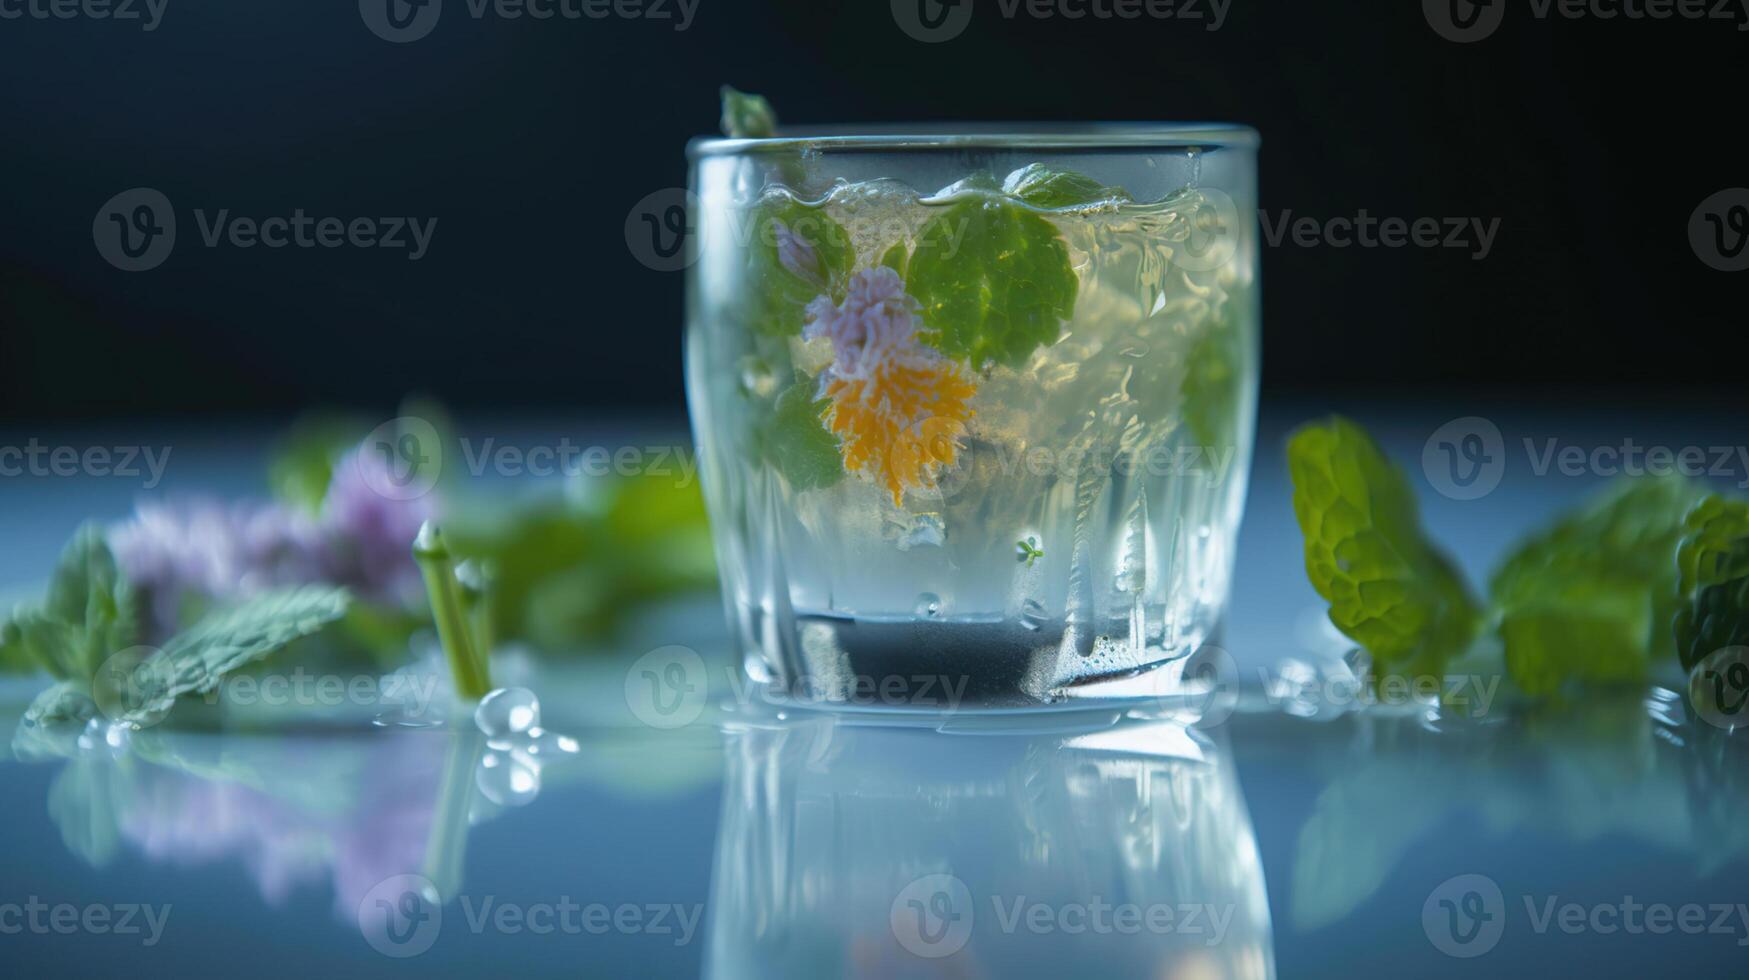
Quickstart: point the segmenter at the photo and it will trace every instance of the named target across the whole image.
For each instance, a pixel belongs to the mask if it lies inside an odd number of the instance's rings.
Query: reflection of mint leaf
[[[1749,577],[1702,587],[1678,614],[1674,632],[1681,663],[1685,671],[1692,672],[1698,664],[1712,654],[1726,647],[1749,645]]]
[[[988,361],[1011,367],[1022,366],[1037,348],[1057,341],[1064,321],[1072,316],[1079,284],[1064,242],[1050,220],[996,196],[979,193],[949,206],[924,226],[909,264],[908,291],[921,302],[925,339],[947,354],[981,368]]]
[[[108,656],[137,642],[137,601],[133,589],[120,574],[100,528],[87,524],[77,532],[61,554],[41,605],[20,607],[9,621],[0,625],[0,666],[24,671],[38,665],[60,680],[86,681]]]
[[[1692,671],[1699,662],[1725,646],[1749,645],[1749,502],[1714,496],[1702,500],[1686,517],[1683,537],[1678,549],[1680,607],[1673,630],[1678,655],[1685,670]]]
[[[778,121],[775,112],[767,100],[758,95],[741,92],[725,84],[720,90],[722,106],[721,128],[724,135],[731,138],[768,138],[774,135]]]
[[[845,475],[837,438],[826,429],[822,416],[827,401],[814,398],[813,382],[802,381],[783,391],[777,398],[763,445],[768,461],[781,472],[794,490],[823,489],[834,485]]]
[[[1301,428],[1289,439],[1288,462],[1294,488],[1293,505],[1304,538],[1307,573],[1314,587],[1330,604],[1330,622],[1367,650],[1383,667],[1406,674],[1441,673],[1445,662],[1468,646],[1481,620],[1474,600],[1448,559],[1431,544],[1421,529],[1416,502],[1404,474],[1385,457],[1363,428],[1341,417]]]
[[[739,230],[750,236],[743,251],[746,257],[739,310],[744,322],[761,333],[790,336],[801,333],[806,305],[816,297],[826,293],[836,302],[842,299],[855,256],[848,234],[821,209],[786,200],[765,203],[749,211],[750,226]]]
[[[1218,450],[1233,446],[1237,436],[1236,426],[1243,377],[1240,370],[1244,338],[1241,328],[1234,317],[1222,317],[1209,322],[1207,330],[1188,353],[1182,389],[1184,419],[1199,446],[1209,450]]]
[[[127,721],[159,716],[184,694],[205,694],[215,689],[225,674],[272,654],[296,640],[311,635],[344,616],[351,601],[346,589],[317,586],[306,586],[263,593],[235,607],[211,614],[169,641],[161,652],[144,661],[133,675],[125,714],[114,720]]]
[[[1676,611],[1676,550],[1685,515],[1699,497],[1693,484],[1679,478],[1626,480],[1545,531],[1522,543],[1493,576],[1489,593],[1500,617],[1507,669],[1520,688],[1533,696],[1553,693],[1566,681],[1602,683],[1633,682],[1643,679],[1651,661],[1672,652],[1671,623]]]
[[[1058,171],[1035,163],[1009,174],[1003,185],[1004,192],[1040,209],[1055,209],[1084,206],[1108,202],[1127,202],[1133,199],[1121,188],[1106,186],[1087,176],[1073,171]]]

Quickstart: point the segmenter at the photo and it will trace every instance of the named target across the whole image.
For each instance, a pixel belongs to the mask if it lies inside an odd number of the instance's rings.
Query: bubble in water
[[[918,595],[915,607],[916,615],[922,618],[934,618],[940,615],[942,607],[940,597],[933,593],[925,592]]]
[[[489,737],[522,734],[540,726],[540,707],[537,695],[525,688],[502,688],[491,692],[482,699],[475,712],[475,721],[480,730]]]
[[[1036,632],[1042,629],[1047,617],[1044,607],[1037,600],[1029,599],[1023,603],[1021,612],[1020,623],[1024,629]]]
[[[540,789],[540,771],[537,767],[517,758],[514,754],[490,753],[482,759],[476,774],[476,783],[482,794],[493,803],[503,806],[519,806],[528,804],[538,796]]]

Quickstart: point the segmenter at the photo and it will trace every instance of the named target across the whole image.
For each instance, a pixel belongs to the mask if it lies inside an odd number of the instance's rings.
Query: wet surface
[[[1341,685],[1341,645],[1319,628],[1267,434],[1243,541],[1228,646],[1235,688],[1198,730],[1157,718],[1078,712],[928,715],[779,708],[740,679],[718,637],[713,603],[654,621],[649,644],[588,662],[504,664],[505,676],[540,693],[542,733],[507,714],[489,738],[467,714],[392,716],[377,710],[278,719],[256,731],[20,732],[0,759],[0,954],[10,975],[481,976],[990,976],[1286,977],[1739,974],[1749,952],[1749,780],[1743,739],[1693,717],[1683,695],[1654,685],[1553,708],[1490,702],[1485,711],[1436,713],[1414,699],[1371,705]],[[1593,483],[1518,480],[1513,468],[1487,506],[1426,495],[1428,524],[1478,576],[1520,528],[1555,511]],[[7,513],[9,585],[46,566],[75,515],[126,509],[127,488],[101,487],[84,499],[49,489]],[[662,667],[645,652],[675,642],[696,648],[704,689],[667,707],[638,701],[640,679]],[[39,684],[6,681],[0,692],[5,734]],[[235,459],[205,469],[190,455],[191,479],[221,486]]]

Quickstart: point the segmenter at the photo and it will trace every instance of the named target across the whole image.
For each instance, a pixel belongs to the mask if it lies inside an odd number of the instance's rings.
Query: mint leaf
[[[998,196],[978,193],[950,206],[923,226],[909,264],[908,291],[920,301],[925,327],[922,338],[950,356],[980,368],[990,361],[1008,367],[1021,367],[1039,347],[1056,342],[1064,321],[1072,317],[1079,284],[1065,243],[1050,220]]]
[[[1684,669],[1690,672],[1704,659],[1723,647],[1749,644],[1749,502],[1712,495],[1698,503],[1685,518],[1683,536],[1677,551],[1678,587],[1681,603],[1673,629],[1677,652]]]
[[[855,257],[848,233],[821,209],[786,199],[766,202],[752,209],[740,292],[739,315],[753,330],[770,335],[793,336],[802,332],[806,306],[819,295],[830,295],[835,303],[842,300]]]
[[[739,91],[725,84],[720,90],[722,107],[721,128],[724,135],[731,138],[768,138],[774,135],[778,123],[777,116],[767,100],[760,96]]]
[[[1293,507],[1304,539],[1307,573],[1316,591],[1330,603],[1330,621],[1369,652],[1381,666],[1407,675],[1442,674],[1444,664],[1468,645],[1481,622],[1476,603],[1449,560],[1432,545],[1421,529],[1415,497],[1401,470],[1391,463],[1359,425],[1337,416],[1327,422],[1308,425],[1294,433],[1288,444],[1288,465],[1293,484]]]
[[[371,427],[340,416],[320,415],[299,420],[275,447],[268,466],[268,480],[276,499],[313,514],[321,509],[331,482],[335,462],[349,450],[359,445]]]
[[[1053,170],[1037,162],[1013,172],[1004,180],[1003,191],[1040,209],[1059,209],[1107,203],[1129,202],[1134,199],[1122,188],[1108,186],[1077,172]]]
[[[909,258],[904,242],[898,242],[889,248],[883,255],[880,261],[880,265],[893,269],[903,279],[906,274]]]
[[[112,720],[136,722],[162,716],[182,695],[207,693],[215,689],[225,674],[272,654],[296,640],[314,634],[344,616],[352,600],[346,589],[318,586],[304,586],[263,593],[235,607],[211,614],[169,641],[160,653],[144,661],[133,673],[125,711]]]
[[[1716,495],[1709,495],[1694,506],[1684,519],[1683,531],[1677,554],[1680,593],[1690,597],[1699,589],[1749,576],[1749,501],[1731,499]]]
[[[83,682],[63,681],[55,684],[41,692],[32,702],[23,715],[22,722],[25,727],[45,726],[87,721],[96,714],[97,709]]]
[[[49,585],[43,613],[78,630],[76,647],[61,651],[62,662],[74,676],[89,677],[111,653],[134,644],[138,636],[137,601],[130,585],[121,577],[101,529],[93,523],[83,526],[64,550]]]
[[[1643,680],[1652,661],[1672,653],[1671,624],[1678,606],[1675,557],[1685,516],[1701,496],[1697,486],[1681,478],[1622,480],[1548,529],[1523,542],[1492,577],[1489,594],[1499,615],[1507,671],[1526,694],[1549,695],[1570,681],[1589,683],[1630,683]]]
[[[838,440],[826,427],[822,415],[828,404],[826,399],[815,397],[815,387],[812,381],[801,381],[783,391],[777,398],[765,434],[763,445],[767,461],[780,471],[795,491],[822,489],[835,485],[844,477],[844,470]]]
[[[138,639],[137,599],[132,587],[120,574],[102,531],[94,523],[80,527],[59,558],[42,604],[19,606],[9,621],[0,625],[0,668],[25,672],[39,666],[60,680],[86,681],[110,654],[134,644]]]

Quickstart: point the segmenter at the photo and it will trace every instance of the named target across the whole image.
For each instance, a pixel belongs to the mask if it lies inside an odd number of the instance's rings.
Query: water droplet
[[[115,752],[125,751],[128,747],[131,737],[131,730],[128,725],[120,722],[111,723],[107,718],[101,716],[90,719],[76,741],[79,748],[87,750],[106,749]]]
[[[1044,607],[1037,600],[1029,599],[1023,603],[1021,612],[1020,623],[1024,629],[1036,632],[1041,630],[1047,617]]]
[[[916,615],[921,618],[935,618],[940,614],[942,607],[940,597],[933,593],[925,592],[919,594],[915,608]]]
[[[491,692],[482,699],[475,712],[475,721],[480,730],[490,738],[527,733],[540,725],[540,707],[538,699],[533,692],[525,688],[503,688]]]
[[[483,758],[476,774],[476,783],[482,794],[493,803],[503,806],[519,806],[528,804],[538,796],[540,789],[540,771],[537,767],[512,755],[492,753]]]
[[[1197,536],[1201,539],[1205,540],[1211,537],[1212,533],[1212,529],[1209,525],[1205,524],[1199,526],[1197,530]]]

